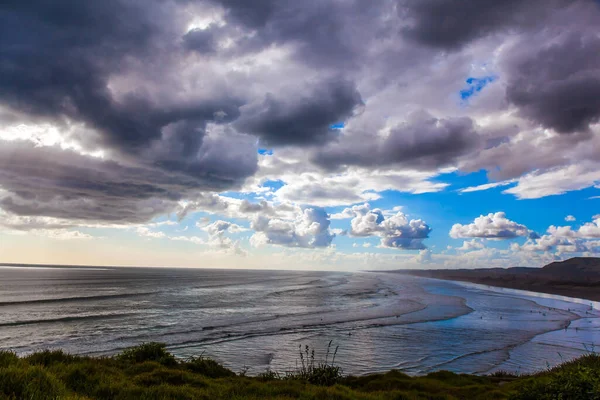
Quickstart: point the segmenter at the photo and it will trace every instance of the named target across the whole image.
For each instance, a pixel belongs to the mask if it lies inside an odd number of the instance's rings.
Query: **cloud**
[[[600,215],[595,215],[592,222],[588,222],[583,225],[577,230],[575,234],[577,237],[589,239],[596,238],[600,238]]]
[[[415,257],[415,261],[420,264],[428,264],[432,262],[432,255],[431,251],[427,249],[424,249],[418,252],[420,253]]]
[[[459,190],[460,193],[467,193],[487,190],[498,187],[505,186],[509,185],[516,182],[515,180],[508,180],[506,181],[496,182],[484,184],[476,186],[473,186],[465,188]]]
[[[40,230],[33,230],[28,233],[38,236],[42,236],[57,240],[87,240],[95,238],[92,235],[75,230],[42,229]]]
[[[200,211],[212,214],[224,215],[230,218],[234,218],[250,220],[257,215],[263,215],[283,219],[294,219],[301,210],[300,206],[287,202],[283,202],[275,203],[271,201],[261,200],[258,202],[251,202],[246,199],[238,199],[211,193],[198,193],[192,201],[186,201],[180,204],[177,214],[178,219],[181,220],[191,213]]]
[[[404,18],[409,21],[409,25],[403,28],[405,36],[431,47],[450,50],[456,50],[472,41],[482,38],[495,32],[501,30],[535,23],[537,17],[544,13],[546,8],[553,8],[559,2],[551,1],[533,0],[526,3],[519,0],[508,0],[499,2],[492,0],[467,0],[463,1],[445,0],[407,0],[400,3],[399,11]]]
[[[586,222],[577,229],[574,229],[570,226],[550,226],[547,230],[547,234],[526,241],[523,245],[513,244],[512,247],[514,251],[547,252],[556,251],[557,254],[568,253],[588,253],[595,254],[600,252],[600,242],[595,239],[600,239],[600,215],[596,215],[591,222]]]
[[[263,182],[278,180],[283,185],[271,191],[276,201],[327,207],[332,206],[343,206],[375,200],[381,197],[380,192],[390,190],[396,190],[409,193],[429,193],[441,191],[449,185],[443,182],[432,180],[439,172],[424,171],[396,168],[382,168],[374,169],[359,167],[353,167],[334,173],[324,171],[313,165],[306,158],[306,151],[299,154],[295,151],[283,150],[276,154],[260,161],[258,170],[253,179],[248,180],[243,190],[247,192],[260,192]]]
[[[352,219],[355,215],[351,208],[346,208],[341,211],[342,212],[331,214],[329,219],[333,220],[337,220]]]
[[[466,251],[479,250],[485,248],[485,244],[481,241],[476,239],[473,239],[469,241],[464,241],[462,246],[455,249],[461,251]]]
[[[573,222],[577,220],[576,219],[574,216],[570,215],[569,215],[565,217],[565,221],[569,222]]]
[[[192,243],[198,245],[205,245],[207,241],[197,236],[175,236],[173,237],[169,237],[170,240],[176,241],[187,242]]]
[[[330,219],[336,219],[341,220],[354,218],[357,212],[362,212],[371,208],[367,202],[363,204],[345,208],[341,212],[330,215]],[[385,217],[390,217],[395,215],[399,212],[405,207],[402,206],[395,206],[389,210],[383,210],[382,213]]]
[[[437,119],[426,112],[422,111],[410,114],[406,122],[393,126],[385,128],[387,132],[381,135],[365,134],[359,134],[352,138],[337,142],[325,147],[315,155],[315,162],[320,165],[329,169],[335,169],[341,166],[349,166],[356,165],[366,167],[372,167],[390,165],[400,165],[424,170],[440,168],[451,164],[460,156],[469,152],[479,145],[480,139],[473,122],[470,118],[457,118]]]
[[[141,75],[148,72],[141,66],[152,64],[157,56],[165,60],[180,60],[185,57],[175,43],[167,40],[177,35],[178,9],[157,0],[142,4],[112,0],[100,4],[86,4],[75,1],[68,1],[62,5],[70,12],[65,13],[41,1],[34,1],[27,7],[14,6],[2,15],[3,34],[2,57],[5,61],[0,68],[0,102],[16,111],[26,113],[30,117],[62,123],[65,119],[84,123],[95,131],[95,135],[78,138],[85,146],[107,147],[125,157],[154,157],[152,161],[168,170],[176,169],[188,174],[203,170],[203,166],[195,165],[195,154],[201,148],[208,123],[215,122],[215,112],[224,111],[232,118],[239,114],[238,108],[243,103],[235,97],[224,97],[215,92],[208,98],[187,99],[166,103],[172,96],[156,98],[142,88],[126,90],[136,83],[130,81],[126,74],[133,72]],[[151,156],[152,149],[158,147],[169,150]],[[154,79],[164,72],[156,67]],[[114,80],[120,80],[119,90],[115,88]],[[164,63],[164,68],[172,67],[173,62]]]
[[[201,228],[208,233],[209,237],[208,241],[206,243],[208,246],[223,249],[232,249],[238,253],[243,253],[239,245],[239,241],[235,241],[225,235],[227,232],[234,233],[242,232],[248,230],[238,225],[228,221],[220,220],[216,221]]]
[[[527,236],[531,233],[526,226],[519,224],[506,218],[505,212],[490,213],[486,216],[482,215],[478,217],[471,224],[463,225],[458,223],[453,225],[449,234],[451,238],[471,238],[494,239],[510,239],[522,236]]]
[[[72,151],[65,151],[52,147],[36,147],[32,144],[19,141],[3,143],[0,147],[0,186],[6,191],[0,195],[0,205],[5,211],[22,216],[40,216],[65,219],[108,222],[113,223],[137,223],[147,221],[158,215],[167,213],[176,207],[176,201],[193,186],[202,185],[201,181],[169,176],[159,170],[123,166],[118,163],[82,156]],[[208,180],[206,184],[211,186],[218,182]]]
[[[215,31],[209,27],[205,29],[195,28],[186,33],[183,37],[183,42],[186,49],[197,52],[201,54],[209,54],[215,52],[217,49],[217,44],[215,36]]]
[[[279,245],[289,247],[314,248],[330,246],[335,235],[329,228],[330,222],[328,215],[323,208],[311,207],[313,208],[306,208],[299,213],[293,221],[276,218],[270,218],[264,215],[256,215],[252,221],[251,228],[257,232],[251,238],[251,243],[256,246],[268,244]]]
[[[386,218],[380,209],[370,209],[369,204],[363,204],[365,205],[352,207],[355,216],[351,221],[351,228],[349,232],[349,236],[360,237],[364,237],[377,236],[381,238],[381,247],[404,249],[424,249],[423,239],[428,238],[431,228],[422,220],[409,220],[404,213],[400,212],[390,217]]]
[[[549,41],[545,38],[545,43],[533,52],[516,50],[507,54],[510,74],[507,90],[507,99],[518,107],[521,114],[525,117],[557,132],[566,134],[587,131],[591,124],[600,121],[600,39],[594,31],[588,33],[577,30],[572,30]]]
[[[545,171],[535,171],[519,178],[517,185],[506,190],[502,193],[513,194],[520,199],[534,199],[554,195],[558,195],[563,194],[569,191],[578,190],[597,184],[600,180],[600,172],[596,163],[582,163],[549,169]]]
[[[137,228],[136,231],[138,235],[146,237],[158,239],[165,238],[166,234],[163,232],[157,231],[153,231],[148,227],[143,226]]]
[[[557,254],[583,252],[588,250],[582,241],[569,238],[550,235],[543,235],[536,239],[527,240],[522,246],[515,243],[512,244],[511,249],[515,251],[542,252],[550,252],[556,250]]]
[[[356,107],[362,103],[360,95],[352,83],[344,80],[334,79],[316,84],[314,91],[304,96],[277,99],[274,95],[268,94],[263,101],[241,107],[242,116],[234,123],[239,131],[256,135],[261,139],[261,145],[272,146],[291,144],[299,145],[320,144],[333,139],[336,135],[330,127],[332,124],[350,117]]]
[[[201,228],[212,236],[221,235],[226,232],[230,232],[235,233],[246,231],[247,229],[241,226],[231,222],[222,220],[218,220]]]

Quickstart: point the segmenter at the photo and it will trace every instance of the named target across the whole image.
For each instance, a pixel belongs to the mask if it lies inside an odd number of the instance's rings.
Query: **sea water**
[[[131,346],[150,341],[164,342],[173,354],[182,357],[204,354],[212,357],[235,371],[247,370],[250,375],[267,370],[285,371],[294,369],[299,360],[299,346],[315,348],[317,361],[325,357],[329,343],[338,348],[335,361],[347,374],[362,374],[398,369],[410,374],[422,374],[441,369],[467,373],[490,373],[494,371],[530,372],[546,368],[589,352],[600,351],[600,304],[582,300],[454,282],[412,277],[394,273],[359,272],[355,273],[295,271],[149,268],[24,267],[0,267],[0,348],[24,354],[43,349],[62,349],[71,353],[91,355],[109,355]]]

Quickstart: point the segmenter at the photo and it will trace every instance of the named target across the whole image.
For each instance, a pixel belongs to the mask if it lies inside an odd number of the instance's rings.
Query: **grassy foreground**
[[[343,376],[340,369],[331,362],[315,363],[314,352],[301,349],[300,366],[296,371],[283,375],[269,371],[255,378],[233,373],[207,357],[178,360],[166,351],[163,344],[148,343],[127,350],[113,357],[97,358],[70,355],[59,351],[44,351],[20,358],[13,353],[0,350],[0,399],[194,399],[363,399],[367,400],[386,399],[499,399],[532,400],[566,399],[573,400],[600,400],[600,356],[592,354],[535,375],[521,376],[500,373],[492,376],[477,376],[440,371],[419,377],[410,377],[398,371],[360,377]]]

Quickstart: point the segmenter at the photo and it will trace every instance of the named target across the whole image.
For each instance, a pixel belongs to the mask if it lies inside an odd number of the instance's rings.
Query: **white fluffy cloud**
[[[571,253],[585,253],[596,254],[600,252],[600,241],[594,239],[600,238],[600,215],[595,215],[592,222],[588,222],[575,229],[570,226],[551,226],[547,229],[547,233],[538,238],[532,238],[528,240],[522,245],[513,243],[511,247],[514,251],[539,252],[556,252],[556,254]]]
[[[545,171],[536,171],[518,178],[518,184],[511,188],[507,189],[502,193],[513,194],[520,199],[534,199],[554,195],[558,195],[592,186],[600,182],[600,168],[598,164],[594,163],[584,163],[560,167]]]
[[[465,240],[462,246],[457,248],[456,249],[456,250],[463,251],[468,251],[479,250],[485,248],[485,244],[480,240],[476,239],[473,239],[469,241]]]
[[[158,239],[167,237],[165,233],[160,231],[154,231],[149,228],[149,227],[145,226],[141,226],[141,227],[136,228],[136,231],[139,236],[141,236]]]
[[[237,224],[227,221],[222,220],[218,220],[214,222],[203,227],[202,229],[212,236],[224,234],[226,232],[230,232],[234,233],[246,231],[247,229]]]
[[[511,220],[507,219],[504,212],[498,212],[479,216],[472,223],[464,225],[458,223],[453,225],[450,231],[450,237],[455,238],[472,238],[495,239],[510,239],[522,236],[528,236],[530,232],[527,227]]]
[[[593,221],[586,223],[579,228],[578,233],[579,237],[584,238],[600,238],[600,215],[595,215]]]
[[[48,237],[52,239],[63,240],[86,240],[93,239],[93,236],[83,232],[75,230],[54,230],[43,229],[41,230],[34,230],[30,232],[35,235]]]
[[[223,249],[239,249],[239,241],[235,241],[226,235],[227,232],[234,233],[242,232],[248,230],[241,226],[231,222],[222,220],[218,220],[203,227],[202,230],[208,233],[209,239],[206,243],[208,246]]]
[[[330,246],[335,235],[329,228],[330,222],[328,215],[323,208],[314,207],[310,208],[306,208],[299,213],[294,220],[286,220],[278,218],[273,218],[266,215],[256,215],[251,222],[251,228],[256,232],[251,238],[251,243],[255,246],[259,246],[267,244],[279,245],[289,247],[314,248]]]
[[[423,240],[427,238],[432,229],[422,220],[418,219],[408,220],[407,216],[401,212],[386,218],[381,209],[371,209],[367,203],[363,205],[350,208],[354,214],[354,218],[351,221],[351,228],[349,234],[356,237],[365,237],[376,236],[381,238],[381,247],[404,249],[424,249]]]

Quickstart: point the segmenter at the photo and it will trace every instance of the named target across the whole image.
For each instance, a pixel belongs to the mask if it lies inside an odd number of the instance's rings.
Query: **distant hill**
[[[600,277],[600,258],[592,257],[576,257],[564,261],[556,262],[547,265],[541,269],[543,274],[553,274],[574,277],[590,278],[594,276],[596,277]]]
[[[554,262],[541,268],[518,267],[508,268],[460,269],[412,270],[399,270],[394,272],[418,276],[440,279],[470,282],[494,286],[526,290],[548,293],[600,301],[600,258],[590,257],[576,257],[564,261]]]

